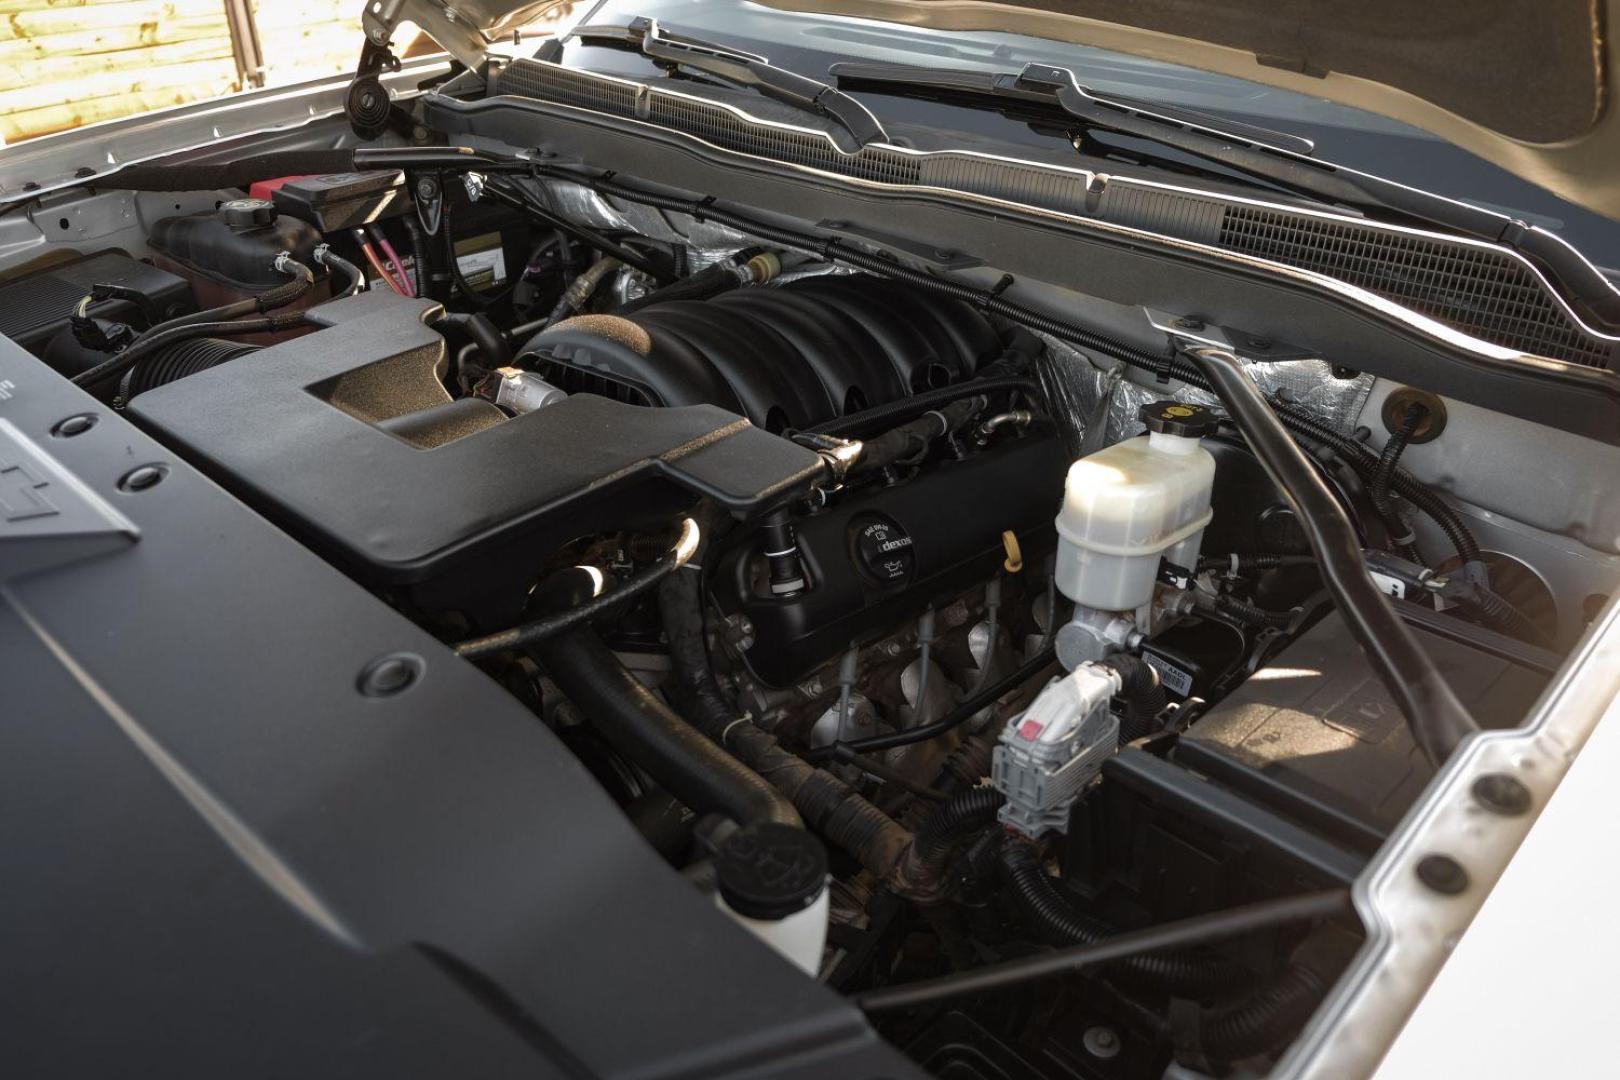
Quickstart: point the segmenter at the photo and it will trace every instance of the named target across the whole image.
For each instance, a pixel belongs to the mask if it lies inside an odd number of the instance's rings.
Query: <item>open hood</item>
[[[1234,76],[1379,113],[1421,128],[1588,209],[1620,220],[1620,123],[1610,106],[1612,73],[1606,29],[1620,12],[1620,0],[1429,0],[1380,0],[1354,5],[1316,0],[1224,0],[1204,5],[1178,0],[1025,0],[1016,4],[978,0],[760,0],[769,6],[953,30],[994,30],[1074,42]],[[384,15],[413,20],[465,63],[477,64],[488,34],[534,17],[556,1],[488,0],[397,0],[380,6]],[[368,30],[379,17],[374,4],[366,13]]]

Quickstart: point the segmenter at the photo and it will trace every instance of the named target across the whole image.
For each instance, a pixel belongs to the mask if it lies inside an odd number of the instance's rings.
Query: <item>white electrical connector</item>
[[[1003,730],[993,756],[992,783],[1007,799],[998,816],[1003,825],[1031,837],[1067,831],[1070,807],[1118,745],[1119,722],[1109,709],[1110,700],[1123,686],[1119,675],[1106,665],[1084,662],[1068,675],[1047,685],[1024,712],[1013,717]]]

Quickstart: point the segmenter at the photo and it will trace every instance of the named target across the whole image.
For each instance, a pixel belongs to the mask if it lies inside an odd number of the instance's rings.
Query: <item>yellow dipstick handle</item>
[[[1002,538],[1006,555],[1003,568],[1010,573],[1019,573],[1023,567],[1023,559],[1018,539],[1014,531],[1008,529],[1002,533]]]

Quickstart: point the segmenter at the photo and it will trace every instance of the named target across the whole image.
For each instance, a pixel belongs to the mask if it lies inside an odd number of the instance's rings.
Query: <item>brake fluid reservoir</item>
[[[1193,570],[1204,528],[1213,516],[1210,506],[1215,465],[1213,457],[1201,446],[1200,439],[1216,430],[1216,416],[1202,405],[1163,401],[1143,406],[1139,414],[1150,433],[1115,444],[1075,462],[1068,472],[1063,506],[1055,523],[1059,538],[1055,586],[1079,606],[1106,611],[1129,611],[1151,602],[1161,558],[1178,567]]]

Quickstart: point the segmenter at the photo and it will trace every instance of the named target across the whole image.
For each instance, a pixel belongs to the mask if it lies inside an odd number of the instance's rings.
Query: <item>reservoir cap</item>
[[[276,220],[277,212],[274,204],[267,200],[251,198],[227,200],[219,206],[219,212],[226,224],[233,229],[248,229],[271,224]]]
[[[724,842],[714,858],[720,893],[727,906],[738,914],[753,919],[778,920],[803,910],[815,902],[825,887],[828,870],[826,851],[820,841],[803,829],[783,824],[766,823],[751,825],[735,832]]]
[[[1146,426],[1149,432],[1191,438],[1201,438],[1215,433],[1218,427],[1219,419],[1216,413],[1206,406],[1172,400],[1163,400],[1144,405],[1139,409],[1138,417]]]

